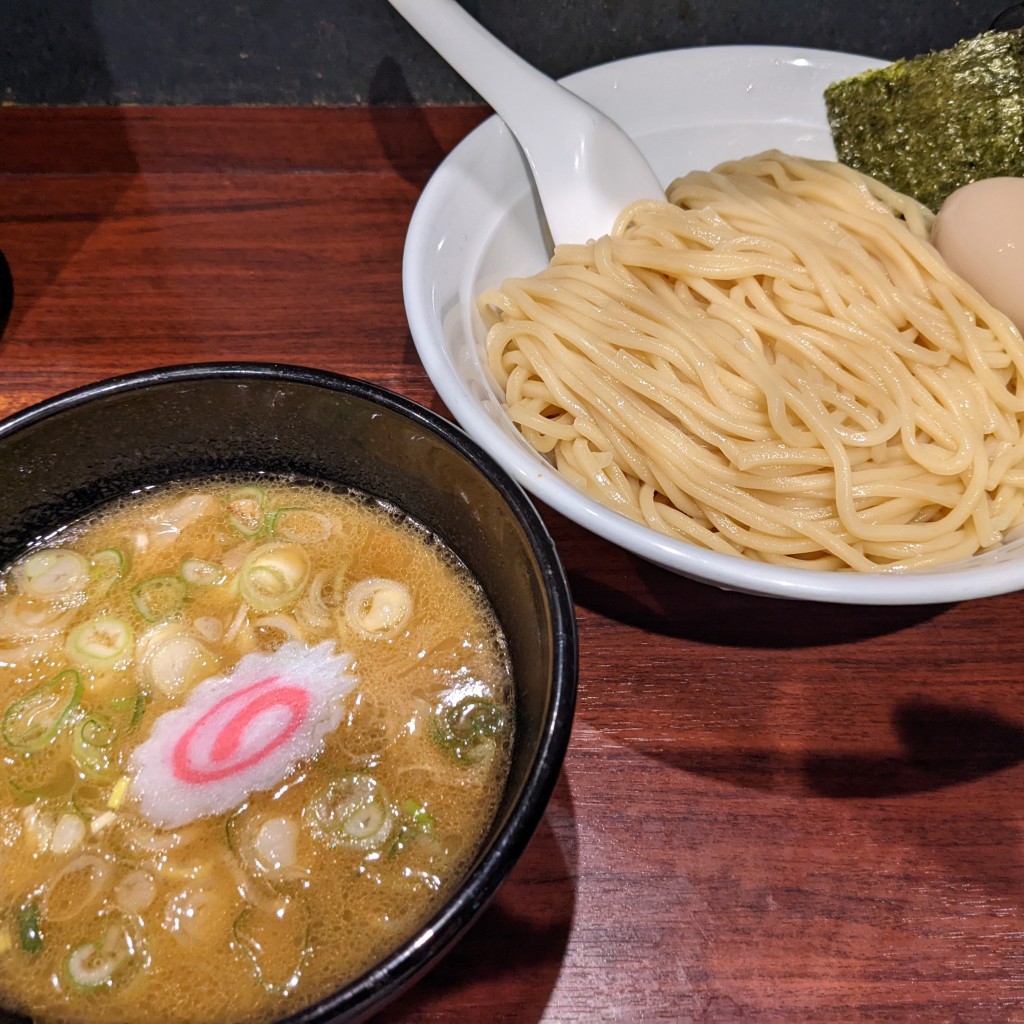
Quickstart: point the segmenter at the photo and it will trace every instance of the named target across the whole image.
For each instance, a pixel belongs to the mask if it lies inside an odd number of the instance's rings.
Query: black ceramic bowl
[[[541,819],[565,753],[575,704],[577,655],[573,606],[563,571],[544,525],[521,489],[459,429],[425,409],[370,384],[318,371],[277,365],[211,364],[154,370],[101,382],[47,401],[0,422],[0,564],[9,562],[31,541],[107,501],[146,485],[224,473],[290,474],[354,488],[394,503],[438,534],[457,553],[485,588],[507,635],[514,671],[518,706],[515,750],[504,798],[477,859],[456,893],[413,937],[366,974],[288,1019],[290,1024],[364,1020],[441,958],[483,908],[518,858]]]

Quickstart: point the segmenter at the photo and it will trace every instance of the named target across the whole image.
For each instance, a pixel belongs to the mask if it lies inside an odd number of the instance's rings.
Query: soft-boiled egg
[[[931,240],[951,268],[969,283],[994,306],[1005,314],[1024,332],[1024,178],[997,177],[973,182],[953,192],[943,204],[933,226]]]

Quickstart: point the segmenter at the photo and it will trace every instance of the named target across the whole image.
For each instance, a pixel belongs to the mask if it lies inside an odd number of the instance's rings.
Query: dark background
[[[383,0],[0,0],[0,103],[24,105],[133,104],[237,104],[336,105],[475,102],[475,94],[430,51]],[[733,43],[798,45],[843,50],[890,59],[944,47],[989,28],[1002,12],[1021,8],[1007,0],[701,0],[464,0],[464,6],[491,30],[538,67],[555,76],[626,56],[673,48]],[[679,97],[680,102],[699,102],[699,97]]]

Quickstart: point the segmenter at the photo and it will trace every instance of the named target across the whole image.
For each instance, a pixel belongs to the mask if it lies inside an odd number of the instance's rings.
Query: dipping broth
[[[438,539],[390,507],[326,489],[262,480],[219,482],[149,492],[52,537],[0,574],[0,1004],[41,1021],[136,1022],[143,1013],[167,1022],[264,1022],[286,1016],[339,988],[400,944],[450,895],[470,865],[500,800],[512,748],[513,689],[504,639],[479,586]]]

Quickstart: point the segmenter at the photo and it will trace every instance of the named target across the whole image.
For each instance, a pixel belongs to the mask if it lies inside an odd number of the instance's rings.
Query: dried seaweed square
[[[916,198],[935,211],[953,190],[976,179],[998,176],[1024,176],[1024,29],[1007,32],[987,32],[946,50],[904,60],[831,84],[825,91],[826,107],[838,158],[846,164]]]

